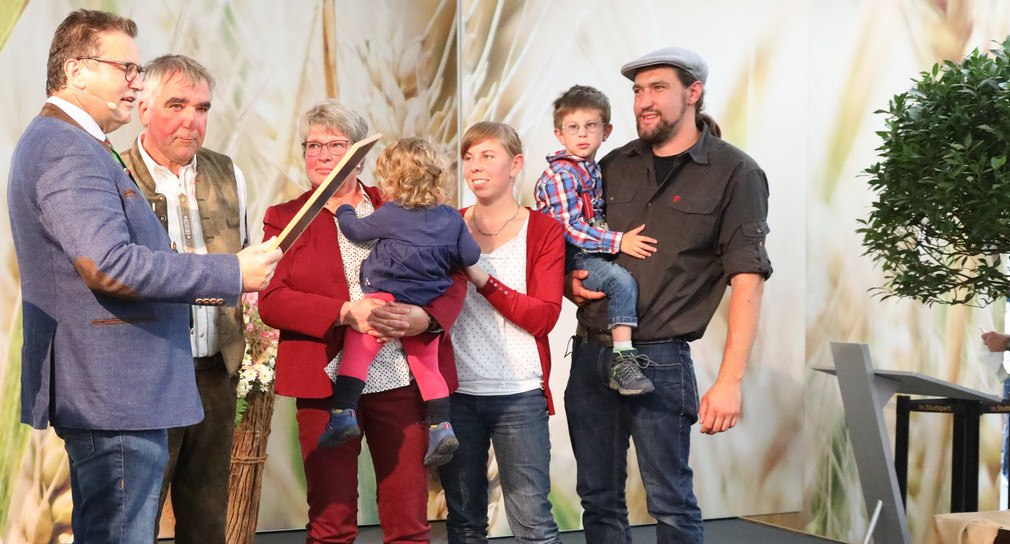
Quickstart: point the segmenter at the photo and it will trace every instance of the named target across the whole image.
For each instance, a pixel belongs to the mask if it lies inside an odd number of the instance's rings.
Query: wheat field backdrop
[[[760,330],[744,386],[744,414],[736,430],[713,437],[694,434],[692,458],[698,495],[706,518],[799,511],[805,528],[828,537],[855,540],[865,531],[866,518],[836,382],[808,368],[830,364],[829,341],[866,342],[881,368],[917,371],[970,387],[998,393],[1000,385],[977,366],[978,328],[1002,328],[1003,303],[984,309],[933,307],[874,298],[867,290],[881,283],[880,271],[864,257],[855,230],[872,197],[859,173],[873,161],[882,119],[872,113],[910,85],[910,78],[942,59],[955,59],[1010,32],[1010,4],[997,0],[715,0],[703,2],[680,0],[296,0],[292,2],[204,0],[0,0],[0,70],[8,82],[0,87],[0,171],[7,172],[16,139],[44,102],[45,59],[54,28],[69,11],[81,7],[112,10],[137,20],[142,59],[169,52],[190,55],[206,65],[218,80],[205,145],[233,157],[249,179],[249,221],[258,240],[264,209],[306,190],[296,126],[298,114],[326,96],[335,96],[366,116],[385,144],[401,136],[428,136],[454,156],[460,132],[479,119],[503,120],[516,127],[525,144],[527,165],[521,177],[520,200],[531,205],[533,184],[557,145],[552,132],[550,101],[576,82],[596,86],[612,99],[614,132],[599,155],[635,137],[630,83],[619,74],[620,65],[660,46],[683,45],[699,51],[711,65],[705,107],[723,126],[725,139],[750,153],[767,172],[771,191],[768,248],[776,271],[766,287]],[[8,224],[0,221],[0,352],[8,355],[0,364],[0,535],[8,544],[66,542],[68,511],[65,452],[51,431],[35,432],[18,423],[20,341],[18,276]],[[299,527],[305,523],[304,484],[291,399],[279,399],[274,417],[259,528]],[[921,541],[931,514],[947,509],[950,427],[943,417],[916,417],[910,439],[909,518],[915,540]],[[551,419],[553,502],[562,529],[578,528],[580,512],[563,404]],[[693,349],[701,390],[715,381],[726,331],[725,306]],[[984,417],[980,507],[995,508],[1001,420]],[[551,339],[554,362],[551,385],[561,398],[570,362],[565,349],[574,328],[574,307],[567,303]],[[633,522],[649,522],[637,468],[631,463],[628,500]],[[375,523],[374,479],[363,455],[360,520]],[[500,493],[495,488],[490,507],[494,535],[508,534]],[[136,120],[111,135],[117,148],[127,147],[141,130]],[[437,482],[431,483],[430,516],[446,515]],[[470,204],[472,197],[461,184],[457,203]],[[371,180],[375,153],[367,162],[363,179]]]

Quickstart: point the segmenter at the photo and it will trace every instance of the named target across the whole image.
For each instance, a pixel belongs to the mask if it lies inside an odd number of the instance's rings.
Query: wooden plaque
[[[337,190],[350,176],[357,165],[361,163],[368,152],[383,135],[375,134],[353,144],[330,174],[316,189],[296,215],[292,219],[280,234],[273,241],[271,249],[280,248],[282,252],[286,252],[314,219]]]

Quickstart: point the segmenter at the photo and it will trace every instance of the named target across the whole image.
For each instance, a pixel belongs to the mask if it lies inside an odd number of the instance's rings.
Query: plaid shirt
[[[618,253],[623,233],[589,225],[589,218],[603,218],[602,176],[600,169],[596,162],[572,156],[561,150],[547,157],[548,167],[537,181],[535,188],[535,196],[539,211],[555,218],[563,224],[566,242],[589,252]],[[585,212],[583,193],[587,194],[593,208],[589,214]],[[576,166],[573,161],[582,167]]]

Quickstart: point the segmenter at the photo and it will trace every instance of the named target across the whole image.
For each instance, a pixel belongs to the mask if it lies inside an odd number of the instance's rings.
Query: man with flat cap
[[[686,544],[703,542],[701,512],[693,492],[692,471],[688,464],[691,425],[700,420],[702,433],[714,434],[733,428],[740,416],[742,379],[756,333],[764,282],[773,272],[765,248],[768,187],[765,174],[750,156],[720,139],[718,126],[702,109],[708,65],[696,52],[673,46],[653,52],[623,66],[621,73],[634,82],[634,109],[639,137],[601,159],[608,225],[621,232],[645,223],[643,234],[658,239],[657,250],[648,260],[619,255],[617,263],[626,268],[638,282],[640,324],[632,336],[635,347],[653,362],[641,370],[655,385],[654,394],[632,397],[620,396],[606,386],[606,373],[612,342],[607,330],[606,300],[601,293],[584,290],[579,281],[587,273],[576,270],[568,283],[569,297],[580,306],[571,373],[565,396],[571,439],[578,466],[578,489],[584,510],[583,519],[587,543],[630,542],[625,491],[629,438],[634,440],[650,513],[657,521],[657,542]],[[702,337],[729,284],[731,291],[725,349],[717,381],[699,401],[689,342]]]

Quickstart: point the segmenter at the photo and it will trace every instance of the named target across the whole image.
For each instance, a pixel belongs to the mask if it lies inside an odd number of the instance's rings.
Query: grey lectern
[[[911,544],[903,502],[900,492],[892,453],[882,410],[894,393],[922,395],[935,395],[964,400],[999,402],[999,398],[917,373],[875,370],[872,365],[867,344],[832,343],[831,346],[835,369],[815,368],[820,371],[837,375],[842,396],[847,426],[856,460],[867,510],[873,512],[879,499],[883,505],[874,534],[874,542],[890,544]]]

